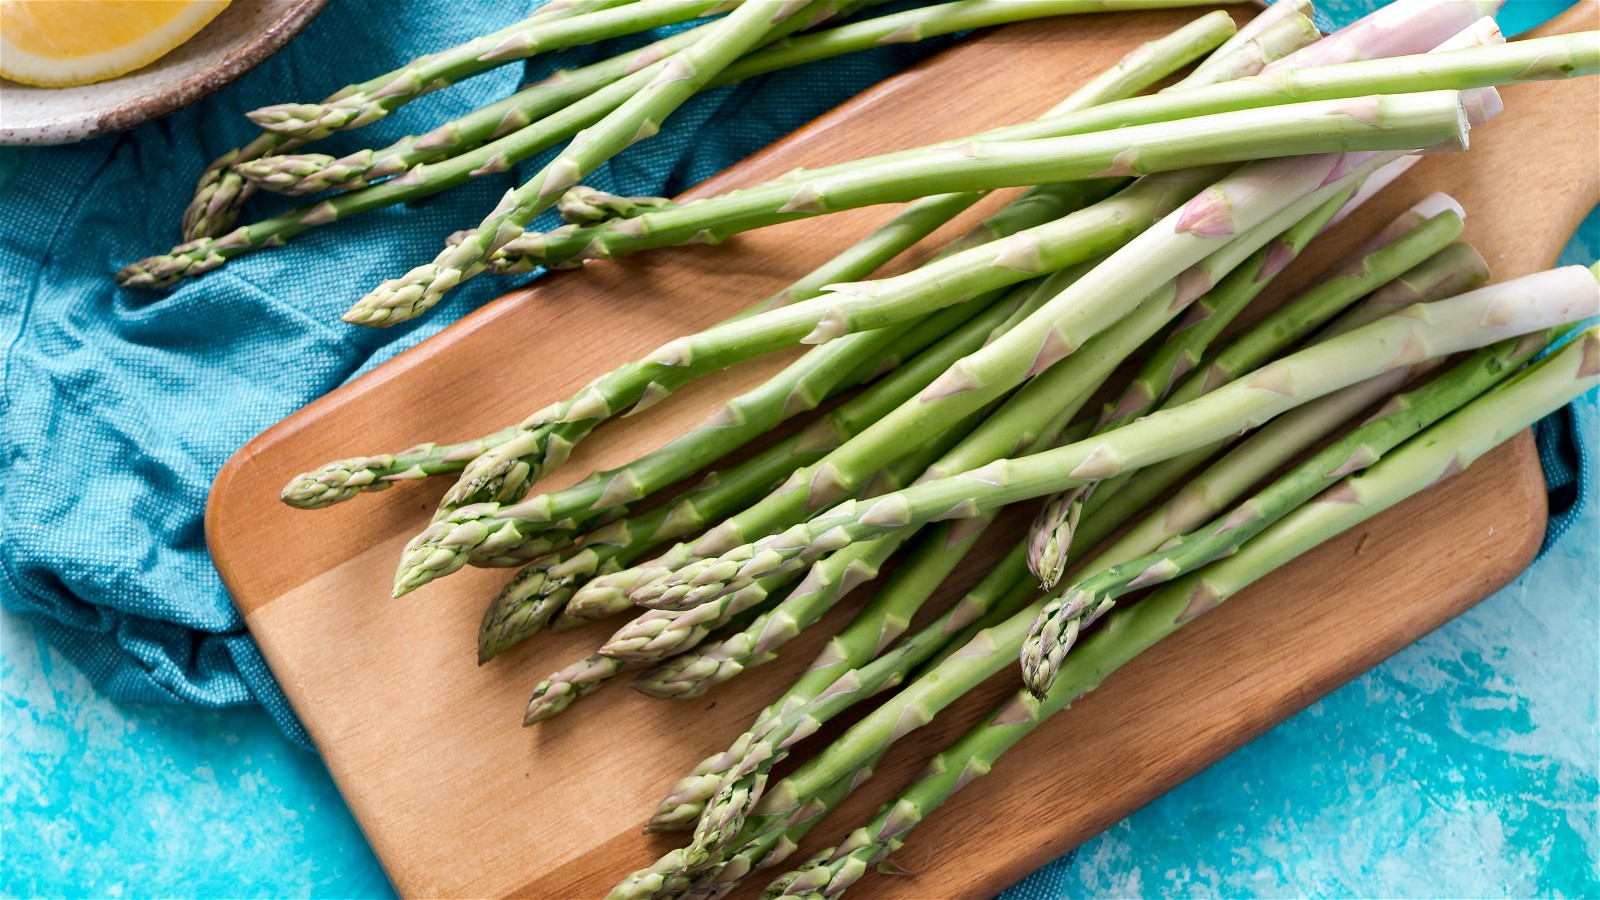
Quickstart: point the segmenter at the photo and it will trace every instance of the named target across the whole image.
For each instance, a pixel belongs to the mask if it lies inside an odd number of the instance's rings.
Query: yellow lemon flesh
[[[30,85],[56,87],[83,85],[116,77],[156,61],[198,32],[226,7],[231,0],[0,0],[0,77]]]

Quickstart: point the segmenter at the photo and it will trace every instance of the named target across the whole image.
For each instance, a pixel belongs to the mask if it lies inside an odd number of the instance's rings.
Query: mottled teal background
[[[1600,737],[1596,713],[1600,658],[1600,515],[1593,504],[1570,533],[1525,575],[1478,607],[1222,761],[1007,893],[1014,900],[1073,895],[1428,896],[1592,896],[1600,893]],[[15,615],[0,613],[0,897],[273,896],[387,897],[391,888],[318,758],[292,746],[260,709],[212,710],[110,703]],[[1563,0],[1512,0],[1501,20],[1507,32],[1519,31],[1565,7]],[[1600,215],[1594,215],[1569,253],[1568,262],[1600,259]],[[1600,411],[1592,394],[1578,404],[1585,435],[1600,436]],[[1356,2],[1319,4],[1344,21]]]

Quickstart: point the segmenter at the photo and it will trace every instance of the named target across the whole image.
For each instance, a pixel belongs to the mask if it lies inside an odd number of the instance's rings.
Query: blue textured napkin
[[[434,313],[409,326],[377,330],[341,324],[338,315],[378,281],[432,258],[447,233],[476,223],[518,179],[511,173],[304,235],[282,248],[251,255],[164,294],[117,289],[109,277],[120,265],[170,247],[196,177],[210,160],[255,134],[243,113],[270,102],[319,99],[342,86],[520,19],[538,2],[464,3],[454,0],[338,0],[275,56],[228,88],[167,118],[125,133],[69,146],[6,154],[0,173],[0,602],[26,616],[101,688],[117,699],[217,706],[259,702],[302,744],[307,740],[236,613],[207,555],[201,521],[210,480],[234,451],[267,426],[513,286],[513,281],[485,276],[456,289]],[[634,194],[672,195],[694,185],[949,42],[945,39],[890,46],[752,80],[696,98],[677,111],[660,135],[632,147],[584,181]],[[381,123],[325,142],[340,151],[381,145],[460,115],[510,92],[521,78],[592,62],[644,42],[642,38],[557,53],[528,67],[507,66],[427,97]],[[251,206],[251,216],[288,207],[268,198]]]
[[[222,705],[260,702],[302,743],[304,735],[250,639],[207,556],[201,521],[211,478],[235,449],[277,420],[507,289],[512,282],[485,276],[459,288],[433,314],[412,325],[378,331],[344,325],[336,317],[368,287],[434,255],[442,235],[475,222],[515,180],[510,174],[304,235],[286,247],[251,255],[165,294],[118,290],[109,277],[120,265],[170,246],[194,178],[211,159],[253,135],[242,113],[269,102],[318,98],[343,85],[513,21],[537,3],[338,0],[282,51],[232,86],[172,116],[114,137],[0,157],[0,600],[28,617],[103,690],[116,699]],[[702,180],[944,44],[947,40],[889,47],[766,77],[694,99],[677,113],[658,137],[631,148],[585,181],[600,188],[668,196]],[[328,141],[336,151],[389,142],[504,95],[524,73],[513,65],[427,97],[377,125]],[[1541,427],[1541,447],[1552,486],[1553,537],[1580,501],[1585,446],[1564,415]],[[581,65],[622,49],[623,45],[567,51],[525,73],[540,77],[555,66]],[[1514,0],[1507,16],[1547,15],[1561,0]],[[1328,3],[1336,22],[1349,21],[1366,3]],[[251,214],[284,208],[267,197]]]

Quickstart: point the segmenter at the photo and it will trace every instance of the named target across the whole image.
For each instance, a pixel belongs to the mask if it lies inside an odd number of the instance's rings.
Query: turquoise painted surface
[[[1600,735],[1596,714],[1600,682],[1600,512],[1593,504],[1565,539],[1518,581],[1461,617],[1216,765],[1008,892],[1014,900],[1075,895],[1428,896],[1600,895]],[[291,746],[260,710],[214,711],[109,703],[20,619],[0,613],[0,897],[279,896],[388,897],[393,892],[318,759]],[[1561,0],[1512,0],[1501,21],[1515,32],[1565,6]],[[1600,258],[1599,215],[1590,218],[1573,260]],[[1580,404],[1585,435],[1600,437],[1600,412],[1592,395]],[[1337,16],[1349,4],[1323,3]]]

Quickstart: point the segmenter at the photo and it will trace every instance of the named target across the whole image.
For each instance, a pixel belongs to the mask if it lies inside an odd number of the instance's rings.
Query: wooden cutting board
[[[436,337],[285,420],[243,448],[216,478],[206,528],[213,557],[255,637],[398,890],[409,896],[599,897],[621,876],[677,844],[675,838],[642,836],[638,827],[669,784],[705,755],[724,746],[805,664],[850,611],[842,609],[767,665],[692,703],[652,700],[616,684],[535,730],[518,727],[530,688],[545,674],[593,650],[611,626],[539,637],[481,669],[473,657],[480,614],[509,573],[471,569],[393,602],[387,591],[401,545],[426,523],[445,482],[408,484],[319,512],[295,511],[277,502],[279,487],[295,473],[332,458],[468,437],[513,421],[671,336],[704,326],[803,273],[892,213],[874,209],[783,225],[719,246],[671,249],[547,277],[480,310]],[[1105,687],[1041,729],[913,834],[899,860],[917,876],[863,880],[859,896],[974,896],[992,893],[1099,831],[1475,603],[1516,576],[1537,551],[1547,511],[1533,444],[1524,434],[1468,471],[1289,566],[1118,672]],[[1129,49],[1200,14],[1199,10],[1078,17],[988,31],[877,87],[690,193],[717,193],[789,171],[963,134],[1035,116]],[[1431,157],[1322,241],[1273,288],[1268,303],[1286,295],[1410,203],[1434,190],[1448,190],[1470,210],[1467,233],[1505,279],[1547,266],[1596,199],[1600,130],[1593,80],[1507,89],[1504,118],[1473,134],[1470,154]],[[685,391],[621,427],[600,430],[548,484],[554,488],[662,442],[702,416],[735,384],[753,384],[782,362],[766,359]],[[926,756],[961,732],[1017,683],[1009,671],[898,746],[867,785],[806,843],[805,852],[832,841],[907,781]],[[1600,4],[1583,4],[1558,29],[1595,28]],[[1001,547],[998,540],[951,580],[968,585]]]

